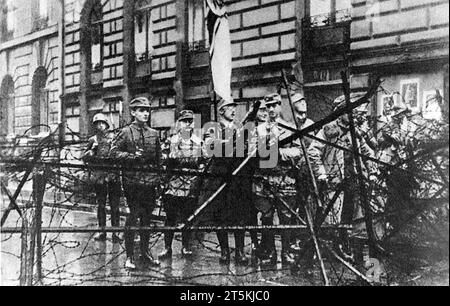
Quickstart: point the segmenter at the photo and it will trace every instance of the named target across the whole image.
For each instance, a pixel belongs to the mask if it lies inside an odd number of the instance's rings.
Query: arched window
[[[81,27],[80,36],[81,52],[81,56],[80,60],[81,64],[81,84],[86,84],[87,86],[94,85],[100,85],[103,81],[103,12],[102,5],[100,0],[86,0],[80,15]]]
[[[11,76],[7,75],[2,81],[0,89],[0,135],[5,136],[13,132],[14,121],[14,82]]]
[[[90,15],[91,49],[91,63],[93,71],[97,71],[102,69],[103,49],[103,34],[102,7],[100,1],[97,1],[96,4],[91,11]]]
[[[153,51],[153,33],[151,15],[151,0],[136,0],[135,3],[135,48],[136,58],[138,62],[143,61],[150,59]]]
[[[86,68],[90,71],[94,73],[101,71],[103,63],[103,20],[102,5],[100,0],[86,0],[81,13],[81,38],[82,52],[85,56],[86,64]]]
[[[48,125],[48,90],[46,89],[47,77],[47,70],[43,67],[38,67],[33,76],[32,85],[32,126],[44,125]],[[48,128],[41,127],[32,130],[33,134],[38,134],[42,132],[48,131]]]

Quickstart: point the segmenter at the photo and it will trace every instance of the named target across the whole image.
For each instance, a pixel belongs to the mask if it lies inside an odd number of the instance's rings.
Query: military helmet
[[[401,105],[395,105],[392,109],[392,118],[397,118],[399,119],[404,115],[411,113],[411,111],[408,107]]]
[[[93,124],[94,124],[98,122],[103,122],[107,124],[108,128],[110,127],[109,121],[108,120],[105,114],[101,113],[96,114],[93,118],[93,122],[92,120]]]
[[[332,104],[333,110],[335,110],[342,107],[346,104],[346,99],[345,95],[342,95],[335,99]],[[366,94],[362,92],[355,92],[350,94],[350,103],[354,103],[364,97]]]
[[[307,113],[307,104],[305,98],[302,94],[298,93],[297,93],[293,95],[292,94],[291,100],[294,105],[297,104],[299,105],[299,107],[298,111]]]

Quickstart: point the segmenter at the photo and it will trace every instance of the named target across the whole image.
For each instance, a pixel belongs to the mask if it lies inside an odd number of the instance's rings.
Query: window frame
[[[48,0],[39,0],[38,5],[39,5],[39,9],[38,14],[39,12],[39,18],[42,19],[48,19],[49,15],[49,5]],[[44,15],[43,12],[43,6],[45,6]]]
[[[307,16],[310,27],[316,27],[329,26],[344,22],[351,20],[351,16],[352,2],[349,0],[347,0],[348,4],[347,8],[337,10],[339,0],[329,0],[329,6],[327,11],[323,13],[317,14],[316,13],[312,14],[312,7],[313,3],[318,3],[317,0],[309,0],[309,16]]]
[[[104,30],[103,28],[104,24],[103,17],[103,13],[101,9],[100,16],[95,16],[94,15],[96,9],[98,9],[94,6],[91,11],[89,16],[90,46],[89,45],[90,51],[90,65],[92,73],[98,73],[103,70],[104,62],[104,50],[105,46],[104,39]],[[99,62],[94,67],[93,54],[93,47],[99,44]],[[98,36],[98,43],[94,43],[97,41],[96,39]],[[92,20],[97,17],[97,20]]]
[[[6,26],[7,34],[8,38],[13,38],[16,30],[16,15],[17,7],[15,7],[13,2],[12,0],[8,0],[6,4]]]
[[[137,0],[134,7],[135,13],[133,17],[133,23],[134,27],[133,31],[135,38],[135,59],[137,63],[144,62],[151,60],[153,55],[154,49],[153,42],[154,44],[154,36],[152,16],[152,9],[151,2],[144,0]],[[139,17],[143,19],[142,24],[143,31],[145,31],[145,52],[136,52],[136,34],[143,34],[138,32],[138,19]]]
[[[189,51],[200,51],[204,50],[209,49],[209,38],[208,29],[206,24],[207,12],[208,11],[206,2],[203,0],[187,0],[187,42],[189,46]],[[202,21],[200,24],[197,19],[196,8],[200,1],[202,4]],[[196,26],[201,24],[201,29],[197,32]],[[200,39],[195,36],[199,33],[201,33]]]

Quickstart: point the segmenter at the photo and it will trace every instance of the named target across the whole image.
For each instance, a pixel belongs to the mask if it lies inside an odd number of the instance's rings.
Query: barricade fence
[[[99,281],[103,277],[105,282],[120,284],[121,280],[111,280],[124,278],[123,271],[112,276],[95,275],[101,268],[97,267],[92,271],[78,273],[66,268],[75,263],[102,256],[111,257],[109,263],[117,259],[124,252],[119,248],[111,251],[103,250],[97,251],[89,244],[95,233],[121,233],[129,231],[144,231],[152,234],[150,249],[156,246],[163,234],[188,232],[199,233],[245,231],[252,233],[271,231],[278,234],[285,231],[298,232],[302,237],[303,251],[298,254],[296,267],[300,266],[300,261],[315,253],[324,284],[337,284],[350,275],[335,267],[338,263],[358,279],[373,285],[374,280],[369,278],[332,247],[334,242],[342,238],[342,232],[347,232],[350,237],[362,237],[373,251],[381,249],[379,243],[398,234],[408,225],[420,218],[432,234],[424,237],[448,242],[448,235],[435,226],[440,222],[448,222],[448,124],[426,121],[416,130],[417,136],[411,135],[412,142],[407,144],[396,163],[385,162],[381,156],[372,157],[361,153],[357,141],[353,140],[354,146],[350,149],[309,134],[346,114],[351,114],[362,102],[351,104],[347,95],[347,105],[310,127],[301,131],[288,127],[294,134],[285,141],[307,138],[350,155],[353,160],[359,160],[360,168],[346,180],[335,184],[332,179],[327,183],[316,182],[305,167],[295,171],[304,173],[302,184],[304,197],[303,204],[292,207],[269,186],[265,188],[277,204],[276,210],[288,210],[294,224],[267,226],[251,224],[243,224],[239,226],[226,226],[219,224],[204,226],[197,224],[198,219],[232,180],[264,178],[254,174],[240,173],[242,166],[256,156],[250,156],[233,172],[225,175],[199,170],[176,169],[168,167],[140,167],[130,164],[117,163],[114,159],[84,164],[79,156],[87,142],[81,141],[65,143],[58,139],[59,131],[54,132],[31,147],[16,145],[2,148],[7,152],[1,159],[3,201],[9,205],[3,209],[1,235],[3,244],[17,243],[15,236],[20,233],[20,255],[9,254],[20,262],[20,284],[25,285],[70,283],[70,279],[77,279],[81,284],[83,277],[94,276],[90,281]],[[87,193],[92,193],[92,183],[82,176],[89,171],[130,172],[159,175],[161,181],[157,188],[160,196],[167,191],[167,183],[173,177],[186,177],[223,179],[222,183],[205,202],[199,203],[195,212],[177,226],[163,226],[155,222],[155,226],[121,227],[98,227],[97,223],[78,225],[73,213]],[[338,216],[342,211],[343,199],[347,191],[355,192],[354,204],[360,215],[349,224],[343,224]],[[149,282],[184,283],[192,277],[174,278],[168,274],[143,278]],[[81,252],[70,261],[60,265],[58,255],[62,250],[76,249]],[[362,167],[367,167],[367,163],[373,163],[377,169],[375,179],[362,173]],[[199,239],[199,243],[206,249],[217,251],[217,244]],[[24,186],[32,182],[32,191],[27,199],[22,196]],[[82,241],[64,240],[66,234],[83,235]],[[379,90],[378,83],[367,92],[366,100]],[[407,201],[396,191],[405,187],[409,192]],[[379,132],[386,127],[366,131],[376,139]],[[63,203],[70,204],[71,209],[63,210],[55,206]],[[52,204],[45,200],[49,193],[56,195]],[[10,212],[16,212],[20,218],[12,219]],[[324,251],[329,257],[325,262],[321,256]],[[12,194],[9,186],[15,186],[16,190]],[[218,220],[201,220],[207,224]],[[359,135],[360,140],[369,135]],[[400,180],[400,185],[395,185],[395,180]],[[202,273],[200,279],[209,273]],[[364,190],[358,189],[364,185]]]

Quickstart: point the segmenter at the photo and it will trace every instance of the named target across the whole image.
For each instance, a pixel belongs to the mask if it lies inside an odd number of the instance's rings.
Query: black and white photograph
[[[449,286],[449,0],[0,0],[0,286],[53,287],[172,287],[174,293],[167,297],[175,303],[276,302],[283,287],[402,287]]]

